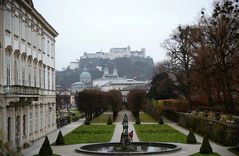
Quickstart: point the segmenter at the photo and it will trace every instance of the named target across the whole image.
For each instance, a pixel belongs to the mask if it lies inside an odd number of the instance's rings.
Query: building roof
[[[80,82],[76,82],[72,84],[72,86],[75,85],[86,85],[84,83]]]

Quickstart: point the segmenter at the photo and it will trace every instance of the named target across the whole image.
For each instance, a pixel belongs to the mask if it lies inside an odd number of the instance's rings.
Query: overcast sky
[[[153,57],[155,63],[166,58],[166,51],[160,46],[166,38],[167,39],[174,29],[178,27],[179,24],[192,24],[199,17],[201,9],[204,8],[210,12],[212,8],[212,0],[66,0],[33,0],[35,7],[43,16],[57,31],[59,35],[56,39],[56,69],[60,70],[64,67],[68,66],[70,62],[80,58],[84,52],[95,52],[99,51],[108,52],[111,47],[125,47],[129,45],[132,50],[139,50],[142,48],[146,48],[146,55]]]

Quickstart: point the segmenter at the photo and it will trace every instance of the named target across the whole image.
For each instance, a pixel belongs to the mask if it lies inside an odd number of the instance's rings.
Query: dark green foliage
[[[69,125],[71,122],[71,117],[69,116],[67,116],[67,121]]]
[[[148,96],[150,98],[157,99],[155,100],[164,99],[168,99],[175,98],[177,97],[174,91],[175,91],[175,88],[172,80],[169,78],[167,73],[164,72],[156,75],[155,75],[152,81],[152,85],[149,91]]]
[[[200,153],[205,154],[209,154],[213,153],[213,152],[212,148],[210,144],[207,136],[205,136],[203,140],[202,144],[200,148]]]
[[[159,120],[159,124],[164,124],[163,120],[161,115],[160,114]]]
[[[197,143],[196,138],[192,129],[190,129],[189,134],[188,134],[186,142],[189,144],[196,144]]]
[[[84,123],[86,125],[90,125],[90,119],[87,117]]]
[[[39,155],[44,156],[52,155],[53,153],[49,140],[47,136],[46,136],[43,144],[42,145],[42,146],[39,152]]]
[[[58,145],[65,145],[64,137],[63,136],[61,131],[59,131],[55,144]]]
[[[141,124],[140,118],[138,117],[136,117],[135,125],[136,124]]]
[[[110,115],[108,118],[107,125],[112,125],[112,120]]]

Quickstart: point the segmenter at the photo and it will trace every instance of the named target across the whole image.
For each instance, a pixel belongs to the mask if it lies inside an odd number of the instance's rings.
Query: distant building
[[[117,90],[121,91],[121,92],[123,96],[123,101],[126,101],[126,97],[129,91],[129,90],[125,89],[130,87],[132,88],[136,88],[140,87],[143,88],[147,88],[147,82],[143,81],[139,81],[132,79],[123,78],[118,76],[117,69],[115,68],[114,67],[113,72],[114,73],[110,74],[108,67],[105,67],[104,69],[104,73],[102,78],[97,79],[93,80],[93,86],[94,88],[98,88],[102,90],[103,91]]]
[[[85,52],[83,56],[82,55],[81,59],[92,58],[97,58],[108,59],[112,60],[117,58],[128,57],[140,57],[145,58],[145,50],[146,52],[145,48],[143,48],[139,51],[135,50],[137,51],[131,51],[131,49],[128,45],[128,47],[122,48],[111,48],[109,53],[100,52],[92,53],[87,53]]]
[[[77,61],[75,62],[70,62],[70,64],[69,68],[73,70],[79,68],[79,62]]]
[[[23,147],[24,143],[29,143],[40,138],[53,131],[56,130],[56,110],[55,77],[55,38],[58,34],[55,30],[34,7],[32,0],[1,0],[0,5],[0,77],[0,129],[3,133],[3,138],[0,138],[3,142],[12,142],[15,148],[19,148]]]
[[[71,86],[71,93],[73,93],[73,94],[77,92],[79,92],[83,90],[88,88],[92,88],[92,80],[91,75],[88,71],[87,73],[87,69],[85,67],[84,70],[80,75],[80,81],[78,82],[73,83]]]

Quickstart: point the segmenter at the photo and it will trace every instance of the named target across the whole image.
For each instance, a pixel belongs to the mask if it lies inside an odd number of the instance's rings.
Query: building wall
[[[0,42],[2,46],[0,50],[0,116],[1,120],[0,127],[4,134],[4,141],[11,141],[15,147],[22,147],[23,143],[28,143],[39,138],[56,129],[55,116],[56,116],[55,109],[55,38],[58,34],[36,10],[29,4],[22,0],[17,1],[13,0],[1,1],[0,17]]]

